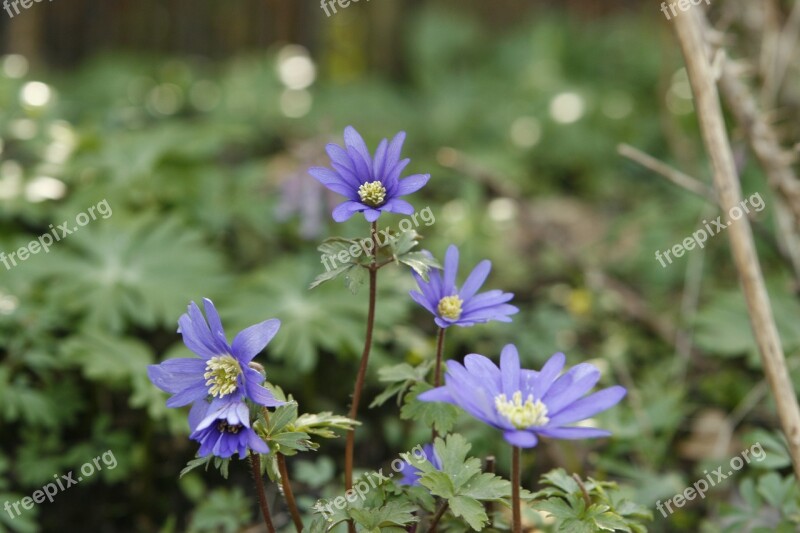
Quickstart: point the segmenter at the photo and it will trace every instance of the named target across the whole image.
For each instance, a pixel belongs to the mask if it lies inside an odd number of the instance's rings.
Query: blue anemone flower
[[[566,357],[560,353],[553,355],[540,371],[521,369],[517,348],[509,343],[502,351],[499,369],[490,359],[478,354],[467,355],[463,365],[455,361],[448,361],[444,385],[421,394],[418,398],[423,401],[446,402],[460,407],[479,420],[502,431],[507,442],[521,448],[535,448],[539,436],[560,439],[582,439],[609,436],[610,432],[595,428],[569,426],[591,417],[617,404],[626,395],[626,389],[620,386],[613,386],[586,396],[600,378],[600,372],[594,365],[583,363],[575,366],[561,376]]]
[[[400,471],[402,478],[398,483],[401,485],[410,486],[420,486],[420,481],[419,479],[421,470],[409,462],[405,461]],[[438,470],[442,470],[442,464],[440,459],[434,448],[433,444],[427,444],[422,447],[425,458]]]
[[[422,277],[413,272],[415,278],[421,292],[411,291],[409,296],[434,315],[436,324],[443,329],[453,325],[465,327],[494,320],[504,322],[511,322],[509,316],[518,312],[518,308],[506,303],[514,297],[513,293],[508,293],[497,290],[476,294],[481,287],[491,271],[491,262],[487,260],[481,261],[469,275],[460,290],[456,285],[459,257],[458,247],[450,245],[446,252],[443,273],[438,270],[432,270],[429,275],[429,281],[424,281]]]
[[[255,432],[250,425],[250,411],[247,405],[241,401],[214,400],[210,404],[206,404],[206,413],[193,429],[190,438],[200,443],[199,456],[204,457],[210,454],[222,458],[228,458],[238,452],[241,460],[247,456],[249,450],[259,453],[265,454],[269,453],[269,447]]]
[[[148,376],[157,387],[173,395],[167,402],[167,407],[181,407],[201,400],[205,403],[207,399],[223,399],[227,402],[234,402],[246,399],[263,406],[273,407],[285,404],[277,399],[261,383],[266,379],[261,373],[249,366],[250,362],[274,337],[280,326],[280,321],[276,319],[267,320],[241,331],[229,346],[219,315],[212,302],[204,298],[204,305],[207,321],[196,304],[191,301],[186,314],[180,316],[178,332],[182,334],[185,345],[201,358],[172,359],[148,367]]]
[[[415,213],[413,206],[399,197],[415,192],[424,186],[430,178],[429,174],[416,174],[401,180],[400,175],[410,160],[399,158],[405,137],[404,131],[399,133],[389,142],[386,138],[380,142],[373,158],[362,137],[351,125],[344,130],[344,148],[334,144],[327,145],[326,150],[331,159],[332,169],[321,167],[311,167],[309,173],[331,191],[345,196],[347,200],[336,207],[331,214],[336,222],[346,221],[358,212],[363,212],[367,221],[375,222],[383,212],[389,212],[408,215]]]

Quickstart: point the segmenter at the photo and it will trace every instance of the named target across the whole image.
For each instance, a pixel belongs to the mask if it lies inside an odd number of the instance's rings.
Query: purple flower
[[[502,431],[506,441],[515,446],[525,448],[535,447],[539,436],[561,439],[581,439],[608,436],[610,432],[596,428],[568,426],[593,416],[617,404],[626,395],[626,389],[619,386],[610,387],[586,396],[600,378],[600,371],[592,365],[583,362],[561,375],[566,357],[560,353],[553,355],[540,371],[521,369],[517,348],[509,343],[502,351],[500,369],[489,358],[476,354],[467,355],[463,364],[448,360],[444,386],[423,393],[418,398],[423,401],[446,402],[460,407],[476,418]]]
[[[327,188],[348,198],[333,210],[332,217],[337,222],[346,221],[358,212],[363,212],[367,221],[375,222],[383,211],[409,215],[414,213],[414,207],[400,197],[417,191],[428,182],[430,175],[416,174],[400,180],[399,176],[410,160],[400,158],[400,153],[405,137],[405,132],[398,133],[390,142],[386,139],[381,140],[373,159],[363,139],[351,125],[344,130],[345,148],[332,144],[327,145],[326,150],[330,158],[333,169],[322,167],[311,167],[308,172]]]
[[[193,429],[190,438],[200,443],[199,456],[204,457],[212,453],[215,457],[228,458],[238,451],[240,459],[245,459],[249,450],[263,454],[270,453],[267,445],[255,432],[250,426],[250,411],[246,404],[241,401],[214,400],[211,404],[201,403],[196,405],[206,405],[206,414]]]
[[[188,306],[188,312],[179,318],[179,330],[187,347],[200,357],[173,359],[148,367],[148,376],[157,387],[173,395],[167,402],[167,407],[181,407],[193,402],[219,399],[229,403],[249,400],[257,404],[269,407],[279,406],[285,403],[275,399],[271,392],[260,385],[265,379],[263,375],[249,366],[250,362],[270,341],[278,331],[281,323],[276,319],[267,320],[241,331],[229,346],[218,314],[212,302],[204,298],[204,305],[207,321],[203,316],[198,306],[193,302]]]
[[[401,485],[412,486],[419,486],[420,484],[419,477],[420,469],[409,462],[405,461],[400,471],[402,478],[398,483]],[[438,470],[442,469],[441,461],[432,444],[427,444],[422,447],[425,458]]]
[[[411,291],[409,296],[434,315],[436,324],[442,328],[454,325],[466,327],[495,320],[503,322],[511,322],[509,316],[518,312],[518,308],[507,303],[515,295],[497,290],[476,294],[483,284],[491,270],[491,262],[487,260],[481,261],[469,275],[460,290],[456,285],[459,257],[458,247],[450,244],[446,253],[443,274],[438,270],[432,270],[429,275],[429,281],[425,282],[419,274],[413,273],[421,292]]]

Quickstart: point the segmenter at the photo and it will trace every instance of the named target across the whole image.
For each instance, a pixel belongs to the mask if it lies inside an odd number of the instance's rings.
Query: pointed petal
[[[376,150],[373,162],[373,176],[380,181],[383,176],[386,164],[386,157],[388,142],[385,138],[379,144]]]
[[[352,200],[356,192],[355,186],[347,182],[338,174],[328,168],[320,167],[313,167],[308,170],[308,173],[324,186],[335,193],[340,194]]]
[[[483,284],[491,271],[491,262],[488,260],[483,260],[475,267],[466,280],[460,291],[460,296],[463,301],[468,301],[474,296]]]
[[[198,383],[179,392],[167,400],[166,406],[170,408],[181,407],[205,398],[208,396],[208,390],[204,383],[198,381]]]
[[[557,353],[550,357],[543,367],[535,381],[530,385],[532,390],[528,392],[533,394],[535,399],[542,399],[552,385],[563,369],[566,361],[566,356],[562,353]]]
[[[332,215],[333,219],[337,222],[343,222],[352,217],[354,213],[367,209],[362,204],[355,201],[347,201],[340,204],[333,210]]]
[[[503,392],[509,400],[514,393],[520,390],[520,364],[519,355],[516,347],[512,344],[508,344],[501,350],[501,357],[500,370],[502,377]]]
[[[237,334],[232,344],[232,350],[235,357],[241,362],[245,364],[249,363],[255,356],[263,350],[279,330],[281,324],[278,319],[271,319],[249,327]]]
[[[560,428],[545,428],[538,431],[541,436],[559,439],[575,440],[582,439],[606,437],[612,435],[609,431],[596,428],[580,427],[564,427]]]
[[[247,394],[248,398],[255,403],[267,407],[277,407],[285,404],[286,402],[277,400],[269,390],[258,384],[250,382],[246,383]]]
[[[451,244],[447,249],[445,257],[444,268],[443,293],[447,296],[455,294],[455,282],[458,269],[459,257],[459,251],[457,247]]]
[[[432,314],[436,315],[437,311],[435,306],[422,294],[418,292],[414,291],[409,291],[410,297],[417,303],[423,307]]]
[[[179,392],[198,383],[205,383],[204,375],[206,362],[202,359],[192,358],[182,358],[180,359],[173,359],[165,361],[158,365],[149,365],[147,369],[148,377],[155,386],[166,392],[174,394]]]
[[[422,393],[417,397],[420,401],[429,402],[441,402],[453,404],[456,404],[446,385],[441,387],[435,388]]]
[[[406,201],[398,198],[394,198],[382,206],[382,210],[384,211],[407,215],[412,215],[415,211],[412,205]]]
[[[557,426],[574,423],[591,417],[619,403],[626,394],[626,388],[619,386],[614,386],[602,390],[585,397],[565,407],[560,411],[550,416],[550,421],[548,425]]]
[[[418,175],[413,175],[399,181],[397,191],[397,195],[407,195],[415,192],[425,186],[430,179],[430,174],[416,174]]]

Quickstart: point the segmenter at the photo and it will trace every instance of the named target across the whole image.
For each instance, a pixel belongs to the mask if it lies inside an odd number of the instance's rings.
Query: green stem
[[[512,533],[522,533],[520,498],[520,450],[517,446],[512,446],[512,504],[513,512]]]
[[[371,236],[373,243],[371,253],[371,262],[369,266],[369,300],[366,335],[360,365],[355,384],[349,418],[356,420],[362,391],[365,381],[372,341],[374,325],[377,284],[377,275],[378,265],[376,261],[378,245],[377,230],[377,222],[372,222],[371,227]],[[347,431],[345,457],[345,481],[346,491],[351,491],[353,484],[353,466],[355,427]],[[349,533],[355,533],[355,526],[352,520],[348,522],[348,529]]]

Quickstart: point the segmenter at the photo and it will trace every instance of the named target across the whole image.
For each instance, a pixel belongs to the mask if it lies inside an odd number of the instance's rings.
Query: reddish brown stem
[[[520,450],[517,446],[512,446],[512,506],[513,512],[512,533],[521,533],[522,531],[520,496]]]
[[[302,519],[300,515],[290,483],[285,457],[284,455],[279,452],[276,454],[284,495],[288,506],[296,529],[298,533],[302,533],[304,527]]]
[[[270,533],[275,533],[275,529],[271,519],[271,516],[266,498],[261,469],[260,455],[256,453],[251,452],[250,457],[250,462],[258,499],[259,503],[267,530]]]
[[[374,324],[377,283],[377,272],[378,266],[376,262],[378,243],[376,221],[371,224],[371,236],[373,243],[371,254],[371,263],[369,267],[369,301],[365,341],[358,373],[355,384],[349,418],[356,420],[362,391],[365,381],[372,341]],[[345,481],[346,491],[351,490],[353,485],[353,466],[355,427],[347,431],[345,457]],[[355,533],[355,524],[349,520],[347,529],[351,533]]]

